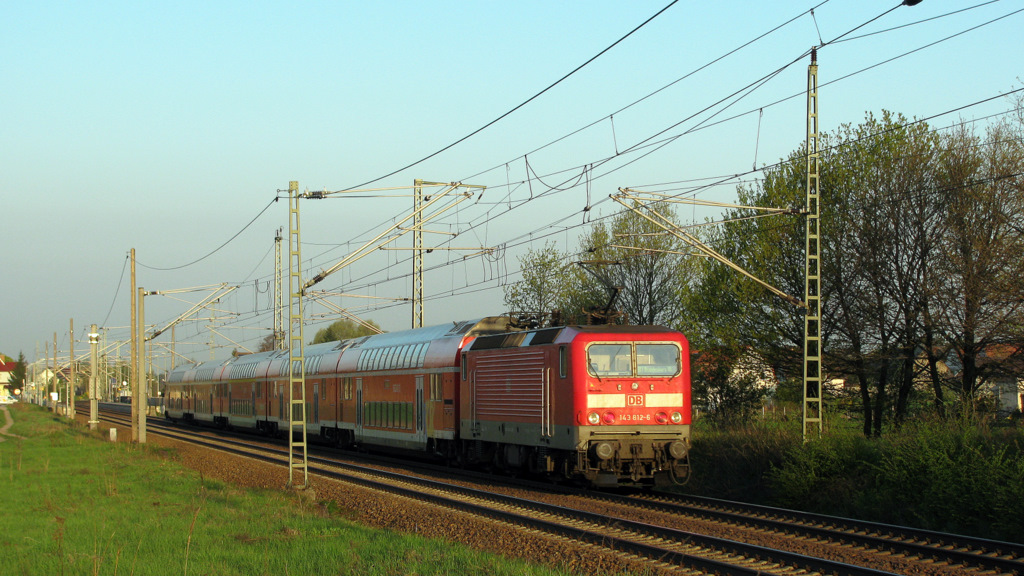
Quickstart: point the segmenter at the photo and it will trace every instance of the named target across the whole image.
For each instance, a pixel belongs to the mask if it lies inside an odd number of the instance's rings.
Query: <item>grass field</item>
[[[285,491],[242,489],[200,477],[198,473],[177,464],[157,447],[110,442],[36,406],[19,404],[9,408],[16,424],[0,444],[0,575],[267,575],[334,574],[406,575],[447,574],[549,575],[559,572],[437,540],[364,527],[345,519],[346,510],[330,510]]]

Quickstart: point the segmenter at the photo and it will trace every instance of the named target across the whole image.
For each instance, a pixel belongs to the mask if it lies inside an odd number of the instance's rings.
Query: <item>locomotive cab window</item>
[[[637,376],[675,376],[681,371],[680,358],[680,349],[674,344],[638,344],[636,345],[637,371]]]
[[[680,348],[674,343],[604,343],[590,345],[587,349],[587,361],[588,371],[592,376],[601,377],[672,377],[681,373],[681,363]]]
[[[632,346],[627,343],[612,343],[608,344],[593,344],[587,350],[588,371],[593,375],[602,377],[609,376],[629,376],[633,375],[632,364]]]

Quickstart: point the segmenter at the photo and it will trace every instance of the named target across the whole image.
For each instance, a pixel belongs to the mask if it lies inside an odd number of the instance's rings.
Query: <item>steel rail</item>
[[[934,562],[942,562],[967,569],[993,570],[999,573],[1024,575],[1024,545],[1020,544],[887,524],[695,496],[664,495],[630,496],[565,489],[562,493],[610,502],[618,505],[643,508],[660,513],[693,516],[788,535],[801,535],[819,542],[832,543],[841,542],[849,546],[862,546],[868,549],[891,552]],[[318,458],[310,458],[338,466],[349,466]]]
[[[714,520],[727,521],[765,528],[790,534],[800,531],[813,538],[832,541],[840,539],[852,544],[887,550],[899,554],[905,554],[995,571],[1007,574],[1024,574],[1024,545],[1015,543],[861,520],[695,496],[686,496],[667,501],[651,497],[620,497],[613,495],[605,495],[607,499],[617,501],[625,505],[641,505],[667,513],[698,515]]]
[[[893,573],[765,547],[583,511],[402,474],[311,456],[308,462],[320,464],[309,468],[312,473],[440,506],[529,528],[587,543],[618,552],[628,552],[657,563],[668,562],[677,566],[718,574],[754,575],[791,573],[795,569],[839,576],[893,576]],[[230,439],[202,440],[189,433],[162,431],[166,436],[209,448],[274,464],[281,465],[283,451],[266,447],[256,447]],[[496,505],[562,519],[549,520],[509,510],[498,510]],[[705,556],[672,548],[684,547],[700,549]],[[715,555],[731,557],[728,562],[707,557]],[[591,527],[575,526],[573,522],[584,523]],[[321,465],[349,471],[329,470]],[[374,478],[385,478],[387,485]],[[241,445],[246,448],[235,448],[230,445]],[[611,532],[628,534],[617,536]]]

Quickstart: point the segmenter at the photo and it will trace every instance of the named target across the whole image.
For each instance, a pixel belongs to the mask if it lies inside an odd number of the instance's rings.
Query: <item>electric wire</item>
[[[676,4],[680,0],[672,0],[670,3],[636,27],[591,58],[534,95],[488,123],[457,140],[422,158],[386,174],[347,189],[357,189],[392,176],[438,155],[450,149],[481,132],[528,104],[559,84],[619,44]]]
[[[918,25],[982,7],[988,5],[993,4],[1003,0],[989,0],[985,2],[924,19],[893,27],[835,41],[834,43],[838,43],[862,39],[868,37]]]
[[[534,149],[519,157],[524,157],[538,152],[588,129],[629,109],[639,104],[686,79],[776,32],[787,26],[817,8],[829,2],[831,0],[824,0],[810,9],[803,11],[773,28],[711,60],[667,84],[618,109],[611,113]],[[500,165],[487,169],[462,179],[469,180],[491,171],[502,165]],[[616,156],[621,154],[616,144]]]
[[[588,125],[588,127],[598,123],[609,117],[619,113],[643,101],[657,93],[700,71],[751,44],[775,32],[796,20],[804,15],[828,2],[830,0],[825,0],[807,11],[804,11],[777,26],[732,50],[715,59],[714,59],[667,85],[647,95],[620,109],[608,116],[606,116]],[[571,189],[574,185],[565,186],[568,184],[569,180],[554,186],[546,184],[541,176],[536,174],[529,165],[528,158],[529,154],[540,150],[546,147],[586,128],[584,127],[573,132],[539,148],[536,149],[532,152],[528,153],[522,157],[527,165],[527,170],[528,176],[531,172],[537,181],[549,188],[548,192],[555,190],[566,190]],[[748,94],[757,87],[776,75],[783,69],[788,66],[788,65],[773,72],[750,84],[746,87],[740,90],[697,113],[681,121],[675,125],[668,128],[668,130],[687,120],[732,97],[737,95],[744,90],[748,90]],[[863,27],[871,22],[876,20],[900,6],[897,6],[867,21],[839,36],[837,39],[847,35],[854,31]],[[614,156],[598,162],[598,165],[604,164],[614,158]],[[485,173],[490,170],[486,170],[476,175],[461,179],[464,181],[468,179],[474,178],[478,175]],[[580,167],[573,168],[565,170],[574,172],[580,170]],[[622,168],[621,167],[598,176],[605,176],[610,173]],[[641,147],[645,141],[642,141],[633,147],[635,148]],[[528,184],[532,183],[533,179],[528,177],[525,182]],[[807,54],[806,52],[793,61],[795,62]],[[727,108],[735,103],[738,99],[726,107]],[[692,130],[699,129],[700,124],[699,126],[691,129]],[[325,254],[331,250],[321,253],[321,256]],[[363,184],[352,188],[357,188],[366,184]],[[649,138],[653,138],[658,135],[656,134]],[[620,154],[617,150],[616,157]],[[835,39],[829,42],[830,43],[835,42]],[[623,167],[629,164],[627,162]],[[530,200],[533,199],[532,194]],[[707,122],[708,118],[704,120]],[[654,15],[650,18],[653,19]],[[403,170],[401,169],[395,172]]]
[[[914,53],[983,27],[1018,13],[1024,10],[1022,9],[998,17],[983,23],[945,37],[936,41],[886,60],[861,69],[836,79],[819,85],[819,89]],[[633,146],[638,146],[657,136],[666,132],[688,120],[736,95],[745,90],[752,90],[758,85],[808,54],[806,51],[794,61],[754,82],[698,112],[684,119],[641,142]],[[708,123],[711,118],[727,109],[731,104],[698,124],[682,133],[671,137],[674,138],[713,126],[729,120],[735,119],[791,99],[803,96],[805,92],[799,92],[795,94],[768,104],[714,123]],[[899,5],[859,25],[827,42],[823,46],[838,42],[846,36],[896,9]],[[732,103],[734,104],[739,101],[739,98]],[[622,154],[631,150],[627,149]]]
[[[210,257],[218,252],[239,236],[247,229],[275,203],[280,199],[275,197],[248,223],[222,244],[205,255],[185,264],[171,267],[163,267],[149,266],[136,259],[136,264],[144,268],[157,271],[173,271],[182,269],[198,263]]]
[[[1006,94],[984,99],[924,118],[897,125],[881,131],[867,135],[859,139],[845,142],[839,145],[824,148],[820,151],[824,153],[836,148],[848,146],[867,139],[876,138],[895,130],[905,129],[933,118],[949,114],[984,103],[996,98],[1005,97]],[[573,215],[569,215],[522,234],[506,242],[505,246],[516,246],[562,233],[565,229],[554,229]],[[424,270],[429,271],[454,263],[449,261],[433,267],[429,267]],[[766,167],[761,170],[782,166],[787,161],[782,161]],[[949,129],[949,127],[944,127],[933,130],[936,131]],[[540,230],[549,230],[548,234],[541,234]],[[364,286],[349,286],[357,290]],[[1019,92],[1023,88],[1010,93]],[[372,274],[368,274],[365,278],[369,278]],[[578,225],[572,228],[582,227]],[[603,218],[612,217],[610,215]]]
[[[862,36],[854,37],[845,39],[835,40],[836,41],[846,41],[851,40],[862,37],[868,35],[864,35]],[[123,269],[121,278],[123,282],[123,279],[124,271]],[[110,312],[108,311],[107,319],[109,319]],[[119,291],[120,283],[119,281],[118,291]],[[106,320],[105,318],[104,324],[106,324]],[[113,305],[113,304],[112,304],[111,309],[112,311]],[[116,299],[116,293],[115,295],[115,301]],[[126,265],[127,261],[125,264]]]
[[[884,61],[873,64],[842,76],[819,84],[819,89],[826,87],[883,65],[946,41],[950,40],[967,32],[973,31],[1024,11],[1024,8],[993,19],[968,29],[950,35],[924,46],[908,51]],[[712,123],[708,123],[696,128],[690,129],[686,133],[707,129],[745,116],[796,98],[804,97],[806,93],[801,91],[771,102],[760,107],[751,109],[736,115],[721,119]]]
[[[924,122],[930,119],[955,112],[998,98],[1005,97],[1021,90],[1016,90],[1006,94],[999,95],[955,108],[942,113],[908,123],[893,127],[887,130],[867,136],[864,138],[876,137],[888,131],[907,127],[917,123]],[[521,235],[519,239],[525,239],[520,244],[562,233],[566,229],[552,229],[556,223],[551,223],[546,228],[552,228],[548,234],[542,235],[538,235],[536,231],[531,232]],[[463,294],[467,292],[447,291],[444,293],[426,298],[426,300],[432,300],[440,298]],[[403,305],[400,303],[371,306],[370,309],[375,310],[387,309],[396,305]],[[449,265],[453,262],[450,261],[428,269],[428,271]],[[847,142],[843,144],[848,146],[852,142]],[[558,222],[564,221],[564,217],[563,219]]]
[[[118,297],[121,286],[123,282],[128,262],[130,258],[130,255],[126,254],[117,286],[108,311],[101,325],[102,327],[106,326]]]
[[[832,41],[830,42],[846,41],[855,39],[860,37],[856,37],[845,39],[847,40],[842,40],[842,37],[838,37],[840,38]],[[562,231],[558,231],[554,233],[556,234],[560,234],[561,232]],[[878,65],[875,66],[881,66],[881,64],[885,64],[886,63],[882,63]],[[858,27],[858,29],[861,28],[865,25],[860,26],[862,27]],[[878,17],[874,18],[872,19],[878,19]],[[872,22],[872,20],[869,20],[869,22]],[[964,108],[968,108],[966,107],[961,107]],[[511,186],[508,187],[511,189]],[[1009,14],[1007,15],[1011,15],[1013,14]],[[969,105],[967,106],[971,106],[973,105]],[[958,109],[956,110],[960,110],[962,109]],[[708,127],[710,126],[706,126],[704,127]],[[488,221],[490,220],[486,220],[484,221]],[[934,115],[933,117],[930,118],[934,118]],[[856,30],[858,30],[857,29],[853,29]],[[846,33],[849,34],[849,33],[850,32]],[[886,60],[889,61],[891,60]],[[997,97],[999,96],[994,96]],[[947,114],[949,113],[944,113]],[[938,116],[940,115],[935,115]],[[375,181],[377,180],[372,180]],[[1006,17],[1005,15],[1004,17]],[[864,36],[866,36],[865,34]],[[846,78],[845,76],[844,78]],[[835,82],[834,80],[833,82]],[[702,127],[701,129],[703,129]],[[361,187],[361,184],[360,185]]]

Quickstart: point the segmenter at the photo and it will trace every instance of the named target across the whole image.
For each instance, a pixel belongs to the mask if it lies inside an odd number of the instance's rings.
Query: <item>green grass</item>
[[[34,406],[19,405],[11,410],[16,423],[9,432],[25,438],[0,442],[0,551],[0,575],[251,575],[348,574],[399,575],[446,574],[554,575],[562,572],[436,540],[361,526],[349,520],[354,512],[309,501],[286,491],[249,490],[204,478],[174,462],[167,451],[151,446],[106,442],[100,437]]]

